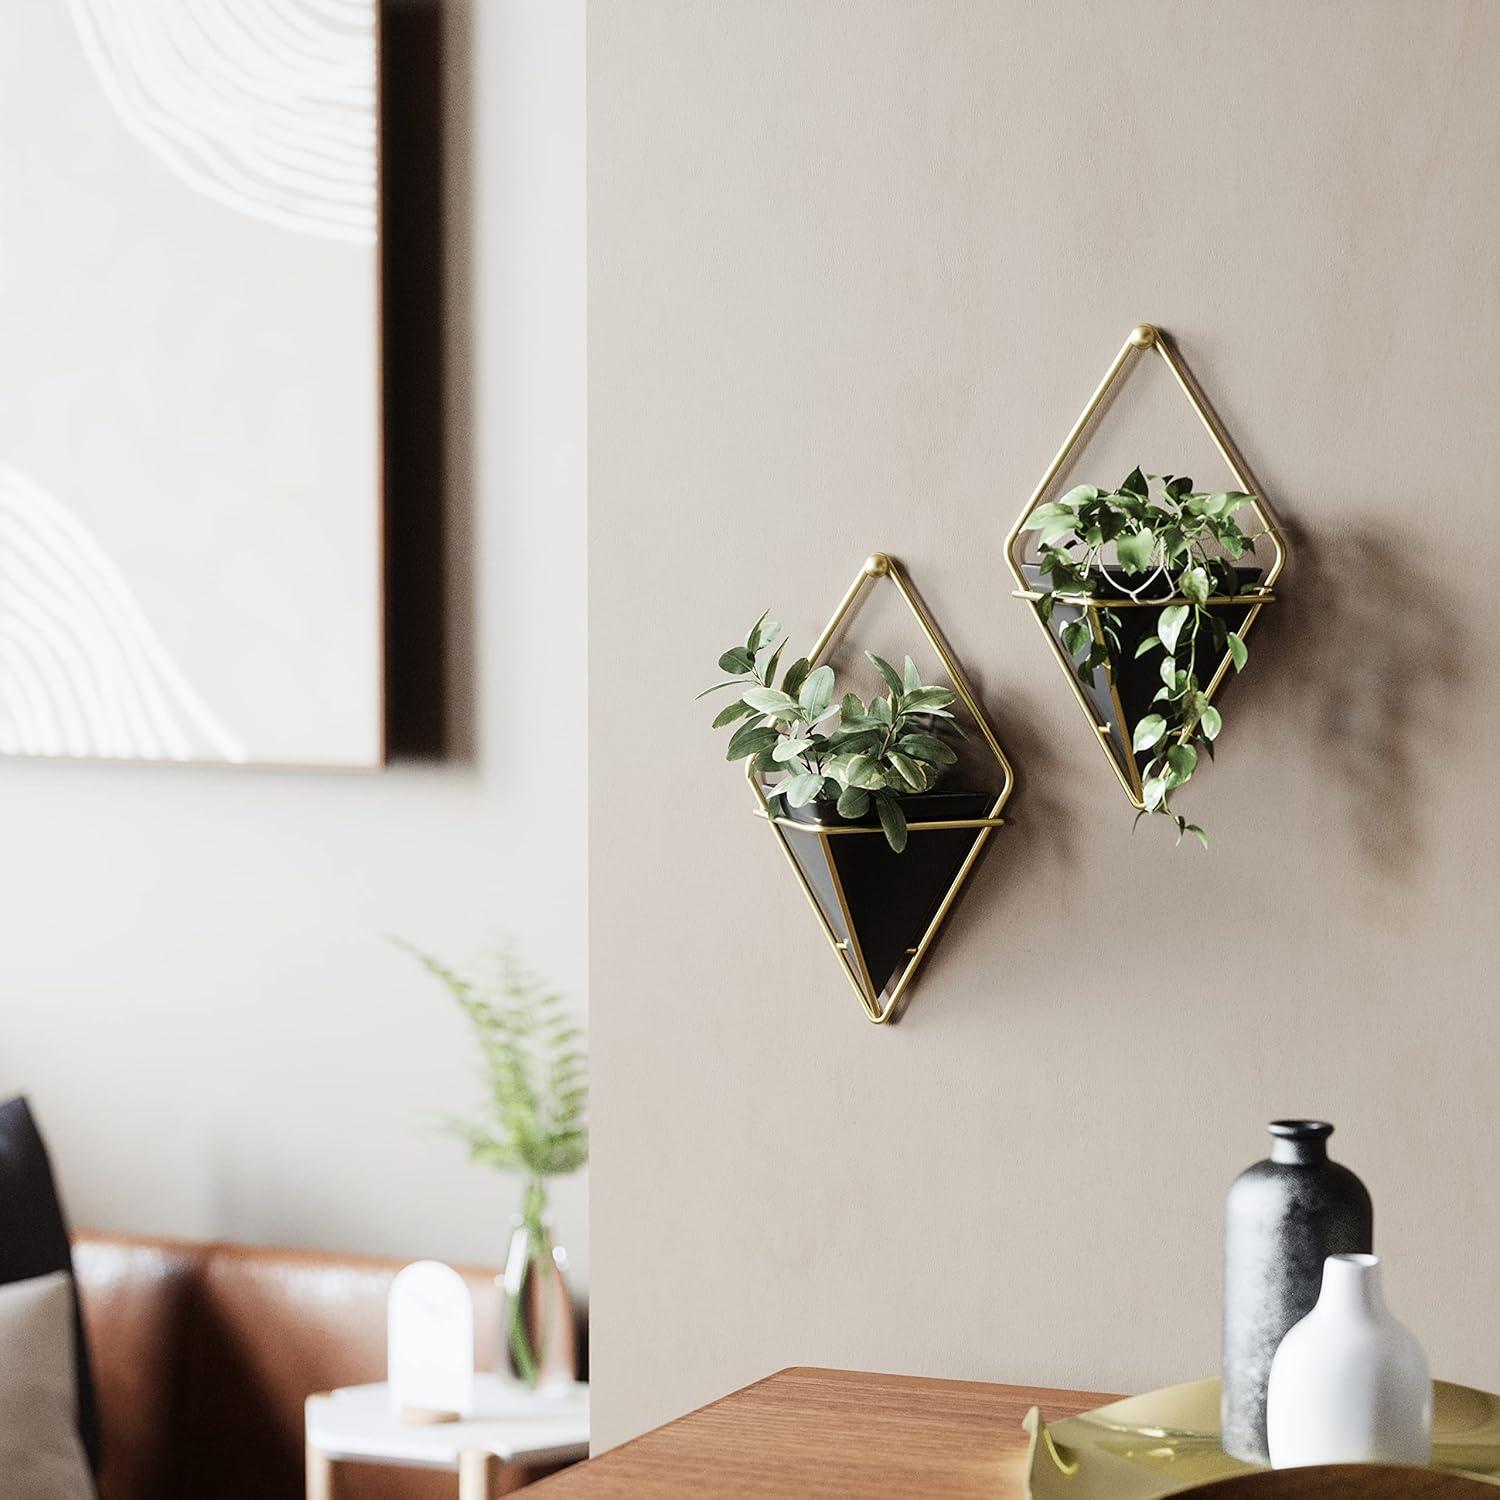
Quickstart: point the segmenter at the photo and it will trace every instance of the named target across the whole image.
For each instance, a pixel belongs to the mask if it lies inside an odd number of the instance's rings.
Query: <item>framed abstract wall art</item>
[[[368,767],[384,759],[376,0],[0,0],[0,579],[0,755]]]

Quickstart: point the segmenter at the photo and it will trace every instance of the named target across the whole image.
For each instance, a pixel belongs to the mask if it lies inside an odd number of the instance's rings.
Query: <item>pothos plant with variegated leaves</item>
[[[1211,757],[1224,720],[1203,689],[1226,652],[1239,672],[1249,657],[1244,641],[1211,611],[1208,602],[1256,591],[1259,580],[1246,580],[1234,564],[1251,550],[1260,533],[1246,533],[1236,515],[1256,497],[1241,491],[1199,493],[1188,477],[1145,475],[1136,467],[1114,491],[1083,484],[1032,511],[1024,528],[1038,533],[1038,567],[1051,584],[1039,593],[1037,609],[1049,621],[1058,598],[1081,594],[1098,598],[1101,579],[1110,591],[1143,602],[1164,598],[1155,633],[1138,643],[1136,658],[1158,656],[1161,685],[1154,698],[1155,709],[1130,730],[1134,754],[1147,757],[1141,767],[1144,812],[1169,818],[1181,837],[1191,833],[1207,848],[1207,834],[1171,807],[1172,794],[1191,779],[1203,753]],[[1059,633],[1081,679],[1088,683],[1098,667],[1110,672],[1121,651],[1119,613],[1105,606],[1098,611],[1102,640],[1096,640],[1086,617],[1067,622]],[[1107,572],[1103,554],[1112,545],[1119,572],[1134,585]]]
[[[950,689],[923,683],[914,661],[907,656],[901,674],[879,655],[866,653],[888,690],[866,702],[851,691],[838,698],[836,674],[829,665],[813,668],[807,657],[793,660],[777,683],[777,674],[786,642],[767,612],[755,623],[744,641],[719,656],[720,670],[733,675],[698,694],[700,698],[724,689],[735,689],[738,696],[713,719],[715,729],[735,725],[725,757],[731,761],[748,760],[750,772],[764,784],[773,816],[784,815],[783,803],[800,808],[819,798],[835,800],[839,816],[853,820],[867,817],[873,808],[890,848],[899,853],[905,849],[909,832],[901,798],[934,789],[958,756],[943,734],[963,735],[950,708],[956,697]],[[782,779],[769,786],[764,779],[779,773]]]

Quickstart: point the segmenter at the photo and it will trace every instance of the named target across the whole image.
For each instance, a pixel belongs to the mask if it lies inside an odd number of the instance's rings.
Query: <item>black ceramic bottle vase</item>
[[[1267,1126],[1273,1138],[1271,1157],[1244,1170],[1229,1188],[1225,1213],[1222,1365],[1222,1448],[1243,1461],[1266,1464],[1266,1390],[1272,1360],[1283,1337],[1317,1303],[1325,1258],[1331,1255],[1372,1251],[1372,1206],[1367,1190],[1353,1172],[1327,1158],[1327,1140],[1334,1126],[1320,1121],[1279,1120]]]

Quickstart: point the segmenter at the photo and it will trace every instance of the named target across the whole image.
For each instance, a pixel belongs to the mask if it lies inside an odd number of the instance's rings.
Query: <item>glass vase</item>
[[[547,1213],[545,1189],[538,1183],[529,1183],[523,1194],[521,1211],[512,1218],[512,1231],[504,1270],[497,1280],[502,1318],[498,1369],[532,1390],[555,1389],[572,1384],[576,1370],[576,1337],[574,1304],[567,1281],[567,1254],[555,1241]]]

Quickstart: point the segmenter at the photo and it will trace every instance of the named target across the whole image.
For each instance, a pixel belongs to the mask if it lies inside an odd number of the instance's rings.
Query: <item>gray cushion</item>
[[[44,1145],[25,1099],[19,1098],[0,1104],[0,1286],[57,1271],[72,1272],[69,1236]],[[74,1326],[74,1364],[80,1432],[94,1469],[98,1469],[98,1426],[87,1351],[75,1295]]]
[[[86,1456],[77,1430],[73,1356],[73,1291],[71,1279],[65,1272],[57,1272],[0,1286],[0,1471],[7,1500],[91,1500],[95,1493]]]

